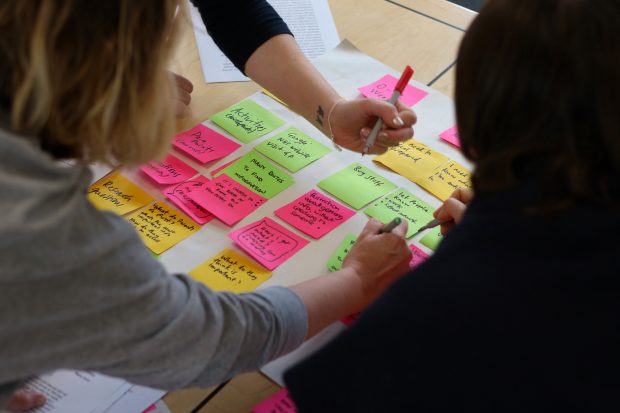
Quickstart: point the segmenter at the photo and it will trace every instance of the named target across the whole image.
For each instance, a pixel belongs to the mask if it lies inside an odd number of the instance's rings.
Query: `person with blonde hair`
[[[136,166],[166,153],[175,130],[175,92],[166,69],[176,39],[180,0],[147,0],[88,2],[73,0],[7,0],[0,3],[0,231],[0,406],[25,410],[43,401],[24,392],[11,395],[27,377],[63,368],[97,371],[139,384],[165,389],[216,385],[242,371],[254,370],[268,361],[291,350],[330,323],[365,307],[408,267],[409,251],[403,238],[405,225],[388,234],[379,234],[380,223],[371,220],[347,258],[341,271],[287,288],[273,287],[246,294],[216,293],[183,274],[170,274],[150,255],[131,226],[120,217],[94,209],[85,196],[92,176],[87,165],[96,161],[116,165]],[[405,107],[363,100],[343,101],[301,54],[289,31],[266,1],[201,2],[200,6],[212,34],[240,68],[282,98],[341,145],[359,151],[374,117],[382,116],[388,125],[373,150],[376,154],[411,136],[415,115]],[[252,29],[243,35],[249,45],[239,45],[240,36],[218,23],[223,9],[236,6],[236,25]],[[72,167],[58,161],[72,158]]]

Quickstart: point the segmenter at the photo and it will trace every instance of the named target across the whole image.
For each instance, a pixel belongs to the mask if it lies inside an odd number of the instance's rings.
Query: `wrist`
[[[349,266],[343,268],[333,275],[337,275],[342,281],[344,287],[342,291],[345,293],[344,299],[351,307],[346,311],[347,315],[359,311],[366,306],[366,290],[363,278],[355,268]]]

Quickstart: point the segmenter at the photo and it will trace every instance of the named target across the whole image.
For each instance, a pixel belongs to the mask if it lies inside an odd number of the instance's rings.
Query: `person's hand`
[[[378,117],[382,118],[384,122],[384,128],[380,131],[375,144],[369,151],[370,154],[381,154],[391,147],[396,146],[401,142],[409,139],[414,135],[412,126],[416,123],[417,118],[413,110],[400,102],[395,106],[385,101],[373,99],[355,99],[336,103],[328,120],[335,143],[343,147],[356,152],[363,152],[366,141]]]
[[[365,227],[352,248],[343,261],[343,269],[349,268],[353,269],[361,284],[364,306],[370,303],[378,296],[395,280],[401,275],[409,271],[409,262],[411,258],[411,252],[408,248],[404,237],[407,231],[407,221],[405,220],[390,233],[380,234],[383,224],[377,220],[371,219]]]
[[[441,232],[443,236],[455,225],[461,222],[462,218],[469,203],[470,203],[474,196],[473,190],[466,188],[459,188],[453,192],[449,198],[434,212],[433,217],[439,220],[446,223],[441,225]]]
[[[185,117],[188,113],[188,107],[191,101],[191,94],[193,90],[193,84],[186,78],[182,76],[175,73],[170,72],[169,75],[170,80],[173,84],[173,86],[176,92],[176,108],[175,113],[178,118]]]
[[[27,411],[43,405],[46,401],[45,394],[22,388],[15,391],[12,395],[6,407],[10,411]],[[1,405],[0,408],[1,411]]]

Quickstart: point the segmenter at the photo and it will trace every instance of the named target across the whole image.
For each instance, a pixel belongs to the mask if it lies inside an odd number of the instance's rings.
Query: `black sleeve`
[[[269,3],[265,0],[192,0],[194,4],[199,10],[207,29],[217,45],[239,70],[245,73],[245,64],[254,51],[271,38],[280,34],[292,34],[287,25]]]

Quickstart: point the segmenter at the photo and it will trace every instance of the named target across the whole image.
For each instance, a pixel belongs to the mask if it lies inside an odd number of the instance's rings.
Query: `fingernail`
[[[393,123],[399,126],[404,126],[404,121],[399,117],[401,116],[397,116],[393,119]]]
[[[386,132],[383,132],[379,133],[378,137],[381,139],[386,139],[388,138],[388,134]]]

